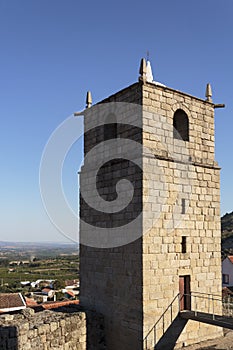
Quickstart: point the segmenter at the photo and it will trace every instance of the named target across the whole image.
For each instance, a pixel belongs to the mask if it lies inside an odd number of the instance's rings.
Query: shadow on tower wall
[[[106,350],[105,336],[104,329],[104,316],[93,312],[88,311],[86,312],[87,332],[87,350]]]
[[[17,328],[13,326],[9,326],[5,327],[0,327],[0,349],[3,350],[18,350],[19,348],[19,346],[17,336]]]
[[[155,345],[154,350],[173,350],[179,337],[181,334],[184,328],[187,323],[187,320],[183,319],[178,315],[174,320],[160,339],[158,343]]]

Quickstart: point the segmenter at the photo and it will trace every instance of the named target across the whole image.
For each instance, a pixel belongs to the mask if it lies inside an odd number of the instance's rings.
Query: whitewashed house
[[[233,286],[233,256],[228,256],[223,260],[222,265],[222,283],[223,287]]]

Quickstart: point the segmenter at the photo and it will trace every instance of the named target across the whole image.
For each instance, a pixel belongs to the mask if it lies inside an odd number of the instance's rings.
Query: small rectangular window
[[[185,214],[186,210],[185,203],[186,205],[185,200],[183,197],[182,202],[182,214]]]
[[[229,284],[229,274],[223,274],[222,277],[224,285],[225,284]]]
[[[186,236],[182,236],[181,248],[183,249],[181,249],[182,253],[186,253],[187,251]]]

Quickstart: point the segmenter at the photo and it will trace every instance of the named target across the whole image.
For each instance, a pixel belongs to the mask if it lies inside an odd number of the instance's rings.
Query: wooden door
[[[184,276],[179,276],[179,285],[180,301],[180,311],[183,311],[185,309],[184,306]]]
[[[188,275],[186,276],[179,276],[179,284],[180,302],[180,311],[187,310],[191,310],[191,299],[190,280],[190,276]]]

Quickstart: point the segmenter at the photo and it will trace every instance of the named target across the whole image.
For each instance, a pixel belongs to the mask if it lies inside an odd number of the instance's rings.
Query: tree
[[[53,285],[54,289],[58,290],[64,288],[65,286],[65,282],[62,280],[60,279],[58,279],[54,281]]]

